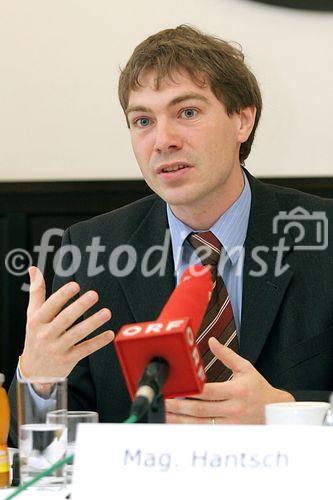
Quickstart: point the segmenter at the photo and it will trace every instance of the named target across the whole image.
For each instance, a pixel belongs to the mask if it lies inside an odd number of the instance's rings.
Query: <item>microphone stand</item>
[[[152,403],[150,406],[148,411],[142,418],[138,423],[154,423],[152,424],[161,423],[165,423],[165,408],[164,399],[162,394],[158,393],[154,398]]]

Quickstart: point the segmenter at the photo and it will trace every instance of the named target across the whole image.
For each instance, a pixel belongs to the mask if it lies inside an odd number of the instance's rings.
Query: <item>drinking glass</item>
[[[66,378],[40,377],[18,380],[17,392],[18,400],[19,448],[20,462],[20,478],[22,484],[28,482],[40,473],[44,472],[54,464],[65,457],[67,452],[67,382]],[[32,486],[33,488],[44,489],[60,489],[66,485],[66,471],[64,466],[47,475]],[[58,419],[56,423],[49,422],[47,416],[50,411],[57,411]]]
[[[80,424],[94,423],[98,423],[98,413],[93,411],[67,411],[67,454],[70,455],[75,454],[75,445],[78,426]],[[53,411],[48,413],[47,420],[50,424],[58,425],[62,418],[61,414],[57,411]],[[73,460],[67,463],[67,483],[71,483],[73,474]]]

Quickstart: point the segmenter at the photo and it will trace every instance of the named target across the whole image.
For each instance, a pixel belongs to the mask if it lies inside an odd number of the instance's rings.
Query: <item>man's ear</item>
[[[239,115],[240,120],[240,124],[238,132],[238,139],[240,143],[246,142],[252,131],[254,124],[256,115],[256,111],[257,111],[255,106],[250,106],[240,110]]]

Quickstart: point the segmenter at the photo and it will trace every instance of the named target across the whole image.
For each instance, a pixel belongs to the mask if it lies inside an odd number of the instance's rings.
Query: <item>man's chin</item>
[[[167,189],[161,189],[155,185],[150,185],[151,189],[162,199],[171,206],[178,207],[190,207],[197,202],[199,198],[198,193],[196,193],[195,186],[189,187],[191,186],[182,186],[174,187]]]
[[[164,193],[157,193],[166,203],[170,205],[170,207],[177,207],[190,205],[195,202],[193,195],[191,197],[188,193],[187,196],[183,194],[173,194],[162,192]]]

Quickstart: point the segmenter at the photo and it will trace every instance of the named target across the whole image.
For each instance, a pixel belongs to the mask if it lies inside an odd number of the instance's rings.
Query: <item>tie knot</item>
[[[203,265],[211,265],[216,267],[218,263],[221,252],[222,246],[220,242],[210,230],[206,232],[196,233],[191,233],[188,237],[188,239],[193,248],[197,251],[199,257]]]

